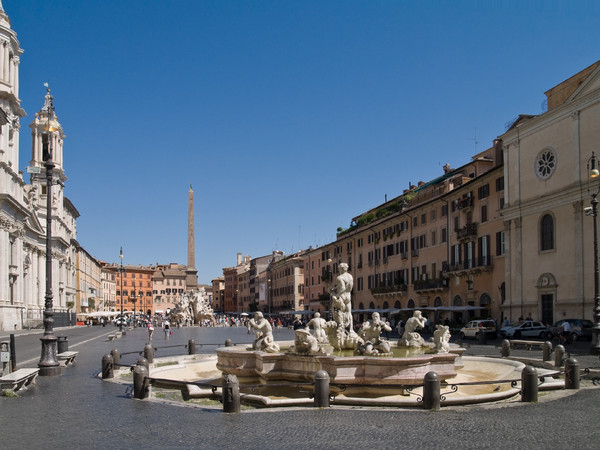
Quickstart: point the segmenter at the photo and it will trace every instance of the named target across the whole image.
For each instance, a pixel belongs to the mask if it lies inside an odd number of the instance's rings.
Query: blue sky
[[[86,250],[100,260],[118,262],[119,246],[123,246],[125,264],[187,263],[187,198],[190,182],[195,190],[196,262],[200,282],[207,283],[235,262],[237,251],[257,258],[278,249],[287,253],[334,241],[337,227],[347,227],[353,217],[401,193],[412,182],[427,181],[441,174],[444,163],[458,168],[493,141],[518,114],[541,114],[545,91],[600,59],[600,1],[347,1],[59,0],[2,0],[23,50],[20,67],[20,98],[28,116],[21,121],[20,167],[23,171],[31,156],[31,140],[28,126],[43,104],[44,82],[50,83],[58,117],[67,135],[64,146],[66,194],[79,210],[77,239]]]

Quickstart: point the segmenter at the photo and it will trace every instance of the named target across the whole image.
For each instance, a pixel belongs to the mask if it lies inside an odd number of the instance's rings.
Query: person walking
[[[153,336],[154,328],[151,321],[149,321],[148,324],[148,330],[149,340],[152,340]]]
[[[167,319],[164,323],[164,327],[165,339],[167,339],[170,337],[171,331],[170,324],[168,320]]]

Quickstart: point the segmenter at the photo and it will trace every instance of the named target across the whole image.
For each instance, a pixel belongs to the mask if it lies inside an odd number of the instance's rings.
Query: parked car
[[[470,338],[474,338],[478,337],[479,333],[482,332],[491,337],[495,338],[497,333],[496,323],[492,320],[473,320],[469,322],[462,328],[459,335],[461,339]]]
[[[501,337],[509,338],[513,337],[517,339],[524,337],[532,337],[545,338],[547,333],[546,327],[542,322],[532,321],[524,321],[524,322],[501,328],[499,333]]]
[[[562,330],[563,324],[565,321],[569,321],[571,332],[571,340],[573,341],[583,339],[591,340],[592,336],[592,332],[593,322],[589,320],[579,319],[563,319],[558,321],[552,326],[547,328],[546,333],[546,338],[550,340],[559,335]]]

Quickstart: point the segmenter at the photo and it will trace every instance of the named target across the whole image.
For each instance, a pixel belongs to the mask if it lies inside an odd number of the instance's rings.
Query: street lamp
[[[600,176],[600,172],[597,167],[599,162],[593,151],[591,156],[588,161],[587,166],[589,176],[588,181],[588,191],[591,196],[591,212],[588,208],[588,212],[593,216],[593,245],[594,267],[594,301],[593,318],[594,324],[592,330],[592,336],[590,350],[590,354],[600,355],[600,276],[598,256],[598,240],[597,227],[598,201],[597,197],[600,193],[600,187],[596,190],[591,189],[591,182]]]
[[[47,122],[42,135],[42,143],[44,166],[46,170],[46,284],[44,317],[43,321],[44,327],[44,333],[41,339],[41,357],[38,364],[40,376],[55,376],[61,374],[60,364],[56,358],[57,350],[57,339],[53,331],[54,317],[53,307],[52,274],[52,196],[53,170],[55,166],[52,160],[52,148],[51,144],[54,134],[59,128],[54,112],[52,98],[50,91],[46,83],[47,90],[45,106],[47,107]]]
[[[119,330],[122,334],[123,332],[123,278],[124,274],[123,261],[123,256],[122,247],[120,247],[120,266],[119,273],[120,271],[121,288],[120,292],[121,296],[121,307],[119,325]]]

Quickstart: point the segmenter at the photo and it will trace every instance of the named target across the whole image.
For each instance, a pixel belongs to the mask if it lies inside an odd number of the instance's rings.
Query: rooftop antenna
[[[477,153],[477,147],[479,143],[479,142],[477,138],[477,129],[475,126],[474,131],[474,136],[473,140],[475,147],[475,153]]]

